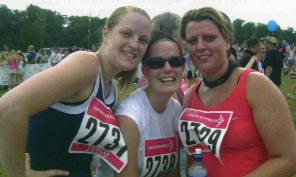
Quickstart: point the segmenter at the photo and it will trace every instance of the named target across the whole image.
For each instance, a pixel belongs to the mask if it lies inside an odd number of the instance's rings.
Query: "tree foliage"
[[[245,22],[244,20],[240,19],[235,19],[232,24],[233,26],[233,33],[234,39],[233,43],[236,43],[241,44],[249,38],[253,36],[258,38],[262,38],[266,36],[272,36],[276,38],[280,41],[286,40],[288,42],[296,42],[296,33],[292,27],[291,29],[291,27],[286,30],[280,29],[282,28],[278,25],[277,29],[273,32],[270,32],[267,27],[267,24],[264,24],[260,23],[256,24],[252,22]]]
[[[101,19],[97,17],[80,16],[82,17],[74,16],[66,16],[51,10],[41,8],[30,4],[24,11],[12,10],[5,5],[0,5],[0,42],[1,46],[6,45],[11,49],[18,49],[26,51],[28,46],[32,44],[36,47],[37,51],[39,48],[58,47],[68,47],[77,46],[89,49],[92,44],[97,44],[101,42],[101,31],[105,23],[106,19]]]
[[[92,44],[99,44],[102,40],[102,30],[105,24],[106,18],[100,19],[99,17],[77,16],[66,16],[51,10],[41,8],[30,4],[24,11],[12,10],[5,5],[0,5],[0,41],[1,47],[5,44],[11,49],[20,49],[26,52],[28,45],[33,44],[38,51],[39,48],[56,47],[67,47],[76,46],[90,49]],[[250,37],[253,36],[260,38],[267,36],[267,35],[276,37],[280,41],[285,40],[289,42],[295,42],[296,38],[296,34],[293,28],[289,28],[286,30],[281,29],[279,25],[275,32],[269,32],[266,24],[256,24],[252,22],[247,22],[242,19],[235,19],[232,23],[234,29],[233,34],[233,44],[237,43],[241,44]]]

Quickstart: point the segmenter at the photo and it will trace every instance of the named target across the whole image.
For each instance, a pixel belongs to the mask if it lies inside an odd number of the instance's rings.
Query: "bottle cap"
[[[201,154],[201,152],[202,152],[200,148],[196,148],[195,150],[195,154]]]

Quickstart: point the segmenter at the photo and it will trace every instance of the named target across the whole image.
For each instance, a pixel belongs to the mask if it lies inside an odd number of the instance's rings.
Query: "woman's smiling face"
[[[230,47],[230,41],[225,39],[221,33],[216,25],[210,20],[203,20],[201,21],[192,21],[188,23],[186,30],[186,42],[188,45],[189,51],[191,55],[192,61],[197,68],[199,68],[202,72],[206,71],[208,72],[216,70],[216,67],[218,67],[225,62],[228,62],[227,55],[227,51]]]
[[[109,63],[116,68],[121,71],[125,71],[130,70],[136,67],[139,63],[143,56],[150,38],[151,28],[151,24],[149,20],[144,16],[138,13],[134,12],[129,12],[121,18],[120,22],[112,29],[104,28],[104,43],[106,51],[106,56],[109,56]]]
[[[170,41],[166,40],[162,40],[157,42],[151,46],[147,60],[148,61],[154,58],[161,58],[165,60],[173,60],[172,59],[172,57],[178,57],[182,58],[182,60],[183,64],[181,66],[177,67],[173,67],[168,63],[170,62],[166,61],[163,67],[155,69],[153,69],[148,66],[143,66],[142,70],[148,81],[150,89],[154,91],[155,92],[160,92],[164,94],[172,94],[176,92],[179,88],[181,83],[182,76],[184,69],[184,59],[181,53],[179,48],[175,42]]]

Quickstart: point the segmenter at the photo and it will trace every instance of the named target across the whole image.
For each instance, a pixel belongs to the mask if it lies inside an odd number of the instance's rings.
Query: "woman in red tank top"
[[[239,67],[228,59],[227,52],[231,48],[232,30],[231,22],[227,15],[216,9],[209,7],[202,7],[204,8],[189,10],[183,17],[181,23],[181,36],[187,42],[193,64],[199,69],[203,79],[199,82],[187,92],[184,98],[184,106],[186,107],[179,119],[178,131],[183,144],[190,156],[196,147],[202,148],[204,157],[203,161],[208,172],[207,177],[222,177],[261,176],[276,177],[291,176],[296,173],[296,134],[288,104],[280,91],[269,79],[259,72],[253,72]]]

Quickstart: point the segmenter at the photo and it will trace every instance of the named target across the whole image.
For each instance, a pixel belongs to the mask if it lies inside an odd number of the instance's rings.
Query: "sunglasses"
[[[165,59],[161,57],[157,57],[148,59],[145,63],[145,65],[150,67],[152,69],[159,69],[164,67],[166,60],[170,65],[170,66],[174,68],[183,66],[184,62],[185,62],[185,58],[181,56],[175,56],[171,57],[167,59]]]

